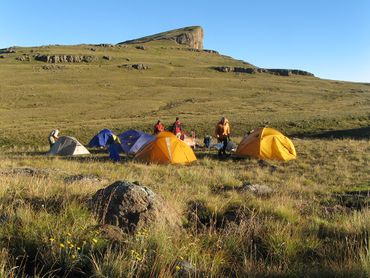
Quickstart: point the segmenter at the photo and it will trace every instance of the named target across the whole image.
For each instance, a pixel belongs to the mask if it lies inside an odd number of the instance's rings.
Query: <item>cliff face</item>
[[[133,44],[144,43],[156,40],[171,40],[175,41],[180,44],[186,45],[192,48],[197,49],[203,49],[203,44],[204,32],[202,27],[198,26],[193,26],[189,27],[182,28],[160,33],[145,37],[127,41],[118,44]]]

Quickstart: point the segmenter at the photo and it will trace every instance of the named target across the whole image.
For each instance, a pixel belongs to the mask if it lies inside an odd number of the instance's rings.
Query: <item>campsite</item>
[[[191,26],[158,33],[125,37],[114,43],[94,43],[94,33],[90,42],[5,47],[0,52],[0,277],[294,277],[370,277],[370,83],[334,80],[321,77],[302,68],[265,68],[204,46],[219,35],[227,36],[232,31],[221,29],[207,37],[207,29],[200,26]],[[155,132],[158,122],[163,123],[163,131]],[[221,42],[220,47],[230,47],[232,42]],[[176,122],[181,120],[181,132],[176,131]],[[218,128],[227,122],[230,130]],[[247,44],[240,48],[246,51],[253,46]]]

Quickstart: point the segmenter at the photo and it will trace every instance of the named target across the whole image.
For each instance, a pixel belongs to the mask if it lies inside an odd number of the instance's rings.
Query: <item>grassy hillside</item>
[[[15,53],[0,53],[0,136],[0,277],[189,277],[183,266],[190,265],[195,277],[370,277],[370,213],[369,206],[370,174],[368,170],[370,159],[370,84],[325,80],[314,77],[294,75],[285,77],[264,73],[222,73],[211,68],[218,66],[256,67],[247,63],[214,53],[193,50],[170,41],[147,42],[143,50],[134,45],[90,45],[17,48]],[[129,128],[137,128],[150,132],[158,117],[168,126],[179,115],[189,131],[194,128],[199,138],[213,133],[215,124],[222,115],[230,119],[233,136],[236,143],[247,130],[266,125],[277,128],[292,137],[298,156],[296,161],[284,162],[229,158],[219,160],[215,151],[196,150],[198,161],[190,165],[145,165],[123,157],[122,163],[112,163],[104,152],[95,151],[92,155],[83,157],[50,157],[44,155],[48,147],[47,137],[51,129],[59,128],[62,134],[75,136],[84,144],[101,128],[110,128],[118,133]],[[172,214],[183,224],[177,229],[156,225],[135,234],[121,234],[102,225],[87,207],[87,200],[98,190],[118,180],[138,181],[152,189],[173,209]],[[34,60],[34,55],[66,55],[91,56],[92,62],[52,64]],[[245,184],[266,185],[272,190],[269,194],[258,194],[245,190]],[[122,65],[147,64],[151,69],[137,70]],[[82,180],[70,180],[76,175],[88,177]]]
[[[180,116],[189,130],[194,128],[201,137],[207,133],[212,133],[216,121],[224,115],[230,119],[234,135],[241,135],[249,129],[267,124],[280,129],[289,134],[300,134],[320,132],[324,130],[332,130],[358,128],[369,125],[370,97],[370,85],[324,80],[313,77],[296,76],[284,77],[265,73],[251,74],[222,73],[215,71],[210,67],[226,65],[231,66],[252,67],[251,65],[221,55],[203,52],[196,52],[169,41],[158,41],[145,44],[146,50],[137,49],[135,45],[103,47],[89,45],[69,46],[48,46],[36,48],[17,48],[16,53],[2,55],[6,57],[0,60],[0,123],[1,129],[0,142],[17,145],[23,143],[35,145],[47,144],[45,138],[50,130],[56,127],[60,128],[63,134],[73,135],[85,142],[96,132],[103,127],[113,128],[118,132],[133,127],[149,131],[159,117],[168,125],[173,122],[175,116]],[[38,54],[92,55],[98,60],[90,63],[62,63],[54,65],[34,60],[32,56]],[[150,66],[149,70],[120,69],[119,65],[142,63]],[[31,56],[31,61],[17,61],[23,54]],[[102,56],[110,56],[111,60],[105,60]]]

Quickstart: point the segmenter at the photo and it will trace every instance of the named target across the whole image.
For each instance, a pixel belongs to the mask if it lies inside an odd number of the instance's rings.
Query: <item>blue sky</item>
[[[275,68],[296,68],[313,72],[316,76],[329,79],[370,82],[370,0],[259,0],[217,1],[197,0],[178,1],[156,0],[126,1],[122,0],[87,1],[83,0],[23,0],[4,1],[0,4],[0,47],[17,46],[35,46],[49,44],[114,43],[176,28],[200,24],[205,30],[205,48],[217,50],[224,54],[247,61],[260,67]]]

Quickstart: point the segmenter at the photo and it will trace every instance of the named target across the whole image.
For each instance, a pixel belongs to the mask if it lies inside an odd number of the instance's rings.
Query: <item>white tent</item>
[[[53,155],[70,156],[79,155],[90,154],[90,153],[76,138],[67,136],[61,136],[52,147],[48,154],[49,155]]]

